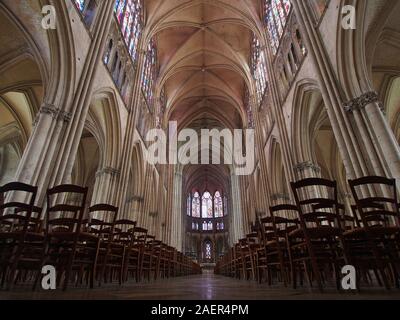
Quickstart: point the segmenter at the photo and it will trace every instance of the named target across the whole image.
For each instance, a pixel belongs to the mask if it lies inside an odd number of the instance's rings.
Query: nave
[[[400,285],[400,21],[400,1],[389,0],[0,0],[0,297],[138,298],[167,296],[166,288],[172,288],[171,298],[248,298],[341,297],[398,297]],[[359,292],[345,293],[340,281],[343,268],[353,267]],[[42,267],[55,267],[57,291],[45,292],[41,283]],[[203,131],[216,132],[218,137],[200,141]],[[155,131],[163,133],[157,144],[151,137]],[[55,29],[43,22],[51,21],[56,12]],[[19,192],[31,193],[32,197],[18,196]],[[52,9],[46,17],[44,7]]]
[[[232,300],[236,301],[257,300],[327,300],[335,299],[344,300],[381,300],[400,299],[400,291],[394,294],[390,294],[380,289],[372,289],[359,293],[338,293],[334,287],[330,288],[324,294],[320,294],[317,290],[311,291],[305,288],[298,290],[289,289],[282,286],[277,286],[269,287],[265,284],[261,286],[254,282],[247,282],[215,275],[210,269],[201,275],[192,276],[139,284],[135,283],[129,283],[120,287],[113,285],[107,285],[103,288],[97,288],[93,290],[89,290],[84,288],[73,288],[66,292],[57,291],[53,292],[28,292],[29,288],[21,287],[11,293],[0,292],[0,300],[5,299],[17,300],[21,299],[44,300],[145,300],[163,301],[166,300],[182,300],[201,301]]]

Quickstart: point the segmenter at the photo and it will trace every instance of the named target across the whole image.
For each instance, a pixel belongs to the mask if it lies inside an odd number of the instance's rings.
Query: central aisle
[[[50,292],[38,292],[32,293],[29,287],[18,287],[12,292],[0,291],[0,300],[7,299],[75,299],[79,300],[83,299],[132,300],[212,300],[267,300],[298,299],[389,299],[400,299],[400,292],[393,292],[389,295],[384,290],[369,289],[361,294],[351,294],[337,293],[334,289],[322,295],[316,292],[312,293],[306,289],[299,289],[295,290],[278,286],[270,288],[267,284],[258,284],[254,282],[238,280],[215,275],[210,271],[206,271],[201,275],[188,277],[176,278],[147,283],[130,283],[121,287],[117,285],[110,285],[97,288],[92,290],[88,289],[72,288],[65,292],[58,290]]]

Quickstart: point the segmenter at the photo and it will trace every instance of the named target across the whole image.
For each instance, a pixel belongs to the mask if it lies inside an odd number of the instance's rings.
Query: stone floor
[[[28,286],[24,287],[18,286],[12,292],[0,291],[0,300],[38,299],[43,300],[51,299],[60,300],[83,300],[87,299],[94,300],[300,300],[322,300],[329,299],[346,300],[353,299],[357,300],[374,299],[393,299],[400,300],[400,290],[385,291],[381,289],[369,288],[364,289],[359,293],[340,293],[333,289],[328,289],[322,294],[316,291],[311,291],[306,288],[296,290],[279,286],[269,287],[265,284],[260,285],[254,282],[243,281],[217,276],[210,272],[206,272],[202,275],[171,279],[148,283],[129,283],[120,287],[117,285],[110,285],[93,289],[71,288],[66,293],[60,290],[31,292]]]

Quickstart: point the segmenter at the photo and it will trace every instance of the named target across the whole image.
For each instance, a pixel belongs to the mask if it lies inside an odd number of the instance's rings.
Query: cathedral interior
[[[400,298],[400,3],[394,0],[0,0],[0,299],[221,299],[340,298],[347,290],[359,292],[349,298]],[[165,147],[179,149],[178,161],[150,162],[152,146],[149,132],[166,132]],[[220,141],[185,143],[185,131],[200,136],[205,131],[220,132]],[[52,273],[43,267],[54,266],[56,290],[47,290],[43,279]],[[249,172],[240,171],[237,156],[253,158]],[[226,144],[234,136],[235,146]],[[219,154],[211,145],[224,149]],[[173,142],[172,135],[179,135],[178,142]]]

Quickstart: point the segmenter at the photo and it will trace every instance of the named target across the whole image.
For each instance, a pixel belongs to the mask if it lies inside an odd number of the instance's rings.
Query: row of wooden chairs
[[[278,205],[270,208],[268,217],[260,219],[250,234],[241,240],[223,256],[217,264],[215,272],[227,276],[249,279],[255,279],[260,282],[266,279],[270,285],[276,280],[286,286],[290,284],[295,288],[307,280],[311,288],[315,282],[321,292],[334,279],[337,288],[341,290],[342,268],[347,265],[353,266],[356,271],[358,290],[361,282],[371,285],[377,284],[388,289],[395,287],[399,288],[400,256],[400,214],[396,183],[394,179],[373,176],[349,181],[350,188],[354,199],[354,205],[348,210],[338,202],[337,185],[335,181],[313,178],[291,183],[295,204]]]
[[[42,209],[35,205],[38,188],[30,185],[14,182],[0,188],[1,201],[0,206],[0,266],[1,286],[9,289],[18,282],[33,281],[33,290],[37,287],[43,266],[50,265],[55,267],[57,274],[57,285],[66,290],[71,281],[78,285],[86,284],[93,288],[96,280],[100,284],[117,280],[120,285],[131,278],[138,281],[195,274],[200,272],[200,267],[181,253],[150,235],[146,229],[139,227],[135,221],[118,219],[118,208],[107,204],[100,204],[90,207],[85,214],[88,188],[71,185],[59,185],[47,191],[47,201],[44,220],[42,220]]]

